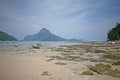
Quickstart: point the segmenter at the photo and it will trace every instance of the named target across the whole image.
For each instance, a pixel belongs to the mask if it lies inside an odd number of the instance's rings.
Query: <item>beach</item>
[[[120,45],[118,44],[100,43],[92,43],[72,42],[19,42],[15,41],[17,42],[0,42],[0,80],[119,80],[120,78],[120,72],[119,74],[120,69],[120,65],[115,65],[114,62],[119,61],[120,61]],[[110,66],[109,70],[101,72],[94,69],[93,70],[97,64],[108,65]],[[85,74],[84,72],[89,70],[90,71],[89,74]],[[38,48],[34,47],[37,44],[39,44]],[[108,57],[112,55],[114,57]]]

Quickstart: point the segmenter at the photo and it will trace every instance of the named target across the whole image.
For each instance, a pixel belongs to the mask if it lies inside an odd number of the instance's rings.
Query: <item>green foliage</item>
[[[119,72],[116,68],[115,70],[111,69],[110,69],[108,73],[108,75],[115,77],[120,77],[120,70]]]
[[[107,64],[106,65],[101,63],[97,64],[95,66],[91,66],[90,69],[91,70],[98,73],[99,74],[105,74],[110,70],[111,66]]]
[[[45,71],[40,75],[44,75],[48,76],[53,75],[47,71]]]
[[[93,72],[89,70],[85,70],[87,71],[82,72],[82,75],[93,75]]]
[[[72,49],[66,48],[59,47],[61,48],[56,48],[52,50],[57,51],[69,53],[71,53],[73,52]]]
[[[111,54],[106,54],[102,57],[109,59],[116,60],[120,60],[120,55],[113,54],[109,53]]]
[[[0,31],[0,41],[17,41],[17,39],[12,36],[9,35],[5,33]]]
[[[116,68],[115,70],[111,69],[112,68],[109,64],[105,64],[100,63],[98,64],[94,65],[96,66],[89,66],[89,69],[99,74],[103,74],[102,75],[104,74],[109,75],[115,77],[120,77],[120,70],[119,72]]]
[[[73,61],[80,61],[84,59],[79,56],[71,55],[67,55],[65,56],[53,56],[50,58],[54,58],[60,60]]]
[[[110,41],[120,40],[120,23],[117,23],[116,27],[111,29],[112,30],[109,30],[107,39]]]
[[[54,51],[63,51],[65,49],[61,48],[56,48],[58,49],[54,49]]]
[[[57,62],[57,63],[54,64],[61,65],[66,65],[66,63]]]
[[[69,55],[65,57],[65,60],[72,61],[80,61],[81,59],[81,57],[72,55]]]
[[[120,61],[115,61],[117,62],[113,62],[112,65],[120,65]]]

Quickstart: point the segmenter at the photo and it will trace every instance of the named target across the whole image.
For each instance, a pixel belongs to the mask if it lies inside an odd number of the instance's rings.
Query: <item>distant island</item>
[[[0,41],[17,41],[17,39],[16,38],[12,36],[7,34],[7,33],[0,31]]]
[[[37,33],[32,35],[28,35],[24,37],[23,41],[80,41],[82,40],[72,39],[65,39],[59,36],[52,34],[48,29],[44,28],[43,28]]]

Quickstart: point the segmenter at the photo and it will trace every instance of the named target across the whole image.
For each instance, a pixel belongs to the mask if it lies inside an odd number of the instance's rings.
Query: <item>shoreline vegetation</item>
[[[35,79],[42,80],[75,80],[73,79],[80,80],[118,80],[120,77],[120,44],[116,43],[112,44],[108,42],[38,42],[27,42],[9,41],[1,41],[0,44],[0,79],[3,80],[37,80]]]

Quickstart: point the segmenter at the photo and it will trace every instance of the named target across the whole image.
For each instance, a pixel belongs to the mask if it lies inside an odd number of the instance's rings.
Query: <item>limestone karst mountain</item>
[[[17,39],[16,38],[12,36],[7,34],[7,33],[0,31],[0,41],[17,41]]]

